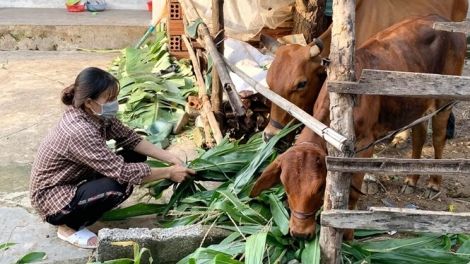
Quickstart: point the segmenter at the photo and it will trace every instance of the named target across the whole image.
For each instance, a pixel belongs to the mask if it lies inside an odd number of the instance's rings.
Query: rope
[[[354,152],[356,154],[373,146],[377,145],[377,144],[382,142],[393,137],[399,133],[416,125],[430,119],[435,115],[443,111],[447,110],[451,108],[459,102],[460,101],[452,101],[450,102],[439,109],[427,115],[420,118],[409,124],[408,125],[394,131],[390,134],[373,142],[366,146]]]

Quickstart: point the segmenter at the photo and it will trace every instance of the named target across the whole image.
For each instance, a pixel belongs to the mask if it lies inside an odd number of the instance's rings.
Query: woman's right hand
[[[174,165],[169,167],[170,170],[169,179],[170,180],[177,183],[180,183],[189,178],[197,172],[193,170],[180,165]]]

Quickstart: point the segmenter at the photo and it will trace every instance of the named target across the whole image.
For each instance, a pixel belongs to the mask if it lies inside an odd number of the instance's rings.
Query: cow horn
[[[279,46],[283,45],[282,44],[278,42],[275,38],[268,36],[264,34],[260,34],[260,42],[269,50],[274,53],[275,53]]]
[[[323,43],[321,39],[315,38],[314,40],[313,38],[313,43],[314,43],[310,49],[310,53],[311,57],[315,57],[319,55],[322,52],[323,48]]]

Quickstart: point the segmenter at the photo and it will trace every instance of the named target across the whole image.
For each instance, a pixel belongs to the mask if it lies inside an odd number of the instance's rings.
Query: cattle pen
[[[416,73],[370,70],[364,70],[360,80],[356,81],[353,61],[355,47],[354,28],[356,0],[333,0],[333,24],[331,48],[328,89],[331,101],[330,107],[332,120],[329,128],[302,110],[258,83],[244,79],[260,93],[303,123],[317,134],[323,137],[329,144],[327,162],[328,173],[323,210],[321,217],[320,247],[322,263],[341,263],[341,250],[343,229],[394,230],[445,233],[470,233],[470,224],[466,220],[470,218],[470,213],[458,213],[378,207],[374,207],[367,211],[357,211],[347,210],[350,184],[352,173],[359,172],[367,173],[390,172],[398,174],[425,174],[436,173],[447,175],[470,173],[470,160],[442,159],[438,160],[353,158],[355,141],[352,111],[354,103],[354,95],[365,94],[410,97],[444,98],[455,100],[470,100],[470,91],[467,87],[470,82],[469,77]],[[470,24],[466,22],[435,23],[434,28],[440,30],[470,34]],[[244,73],[226,61],[225,62],[238,76],[244,76]]]
[[[470,84],[470,77],[450,76],[416,73],[391,72],[368,70],[363,73],[358,83],[354,79],[354,25],[356,0],[333,0],[333,19],[334,23],[332,32],[331,57],[332,62],[329,71],[329,78],[328,89],[331,101],[330,107],[332,120],[330,128],[352,141],[345,145],[346,149],[336,149],[330,145],[327,160],[328,176],[323,211],[321,215],[321,222],[322,228],[320,234],[321,263],[341,263],[341,246],[343,229],[348,228],[353,229],[357,228],[377,230],[393,230],[449,233],[454,232],[468,233],[470,229],[470,224],[464,220],[470,218],[470,213],[456,213],[390,208],[373,208],[369,211],[352,211],[347,209],[351,176],[353,172],[375,173],[380,172],[387,172],[416,174],[441,173],[445,175],[460,174],[470,171],[470,160],[421,160],[399,159],[359,159],[351,158],[354,154],[354,133],[352,112],[354,101],[354,94],[369,94],[399,96],[441,98],[464,100],[468,100],[470,94],[465,84]],[[460,23],[443,23],[434,25],[436,30],[457,31],[469,34],[470,28],[467,22]],[[416,91],[417,83],[421,89]]]

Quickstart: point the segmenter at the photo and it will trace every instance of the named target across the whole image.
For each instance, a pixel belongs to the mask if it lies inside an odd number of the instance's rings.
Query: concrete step
[[[65,9],[53,8],[2,8],[0,12],[0,50],[38,50],[47,51],[58,50],[62,51],[82,49],[120,49],[130,46],[135,46],[145,33],[151,24],[152,14],[146,10],[106,10],[102,12],[93,13],[88,11],[80,12],[69,12]]]
[[[65,5],[66,0],[33,0],[35,1],[27,0],[2,0],[0,3],[0,8],[8,8],[12,7],[21,8],[65,8],[64,3]],[[147,0],[106,0],[107,6],[107,10],[111,9],[142,10],[147,10]],[[165,1],[163,0],[156,0],[159,1]],[[81,2],[86,2],[85,0]]]

